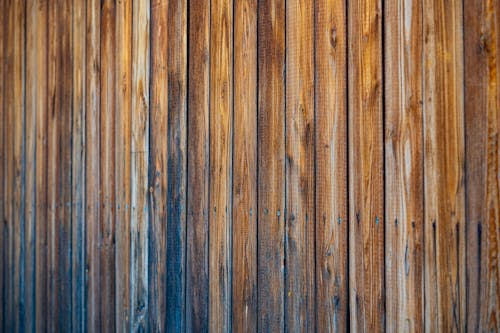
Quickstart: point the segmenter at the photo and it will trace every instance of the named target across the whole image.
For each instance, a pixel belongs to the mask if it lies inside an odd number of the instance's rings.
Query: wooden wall
[[[231,332],[322,332],[339,331],[380,332],[500,331],[500,0],[0,0],[0,331],[123,332]]]

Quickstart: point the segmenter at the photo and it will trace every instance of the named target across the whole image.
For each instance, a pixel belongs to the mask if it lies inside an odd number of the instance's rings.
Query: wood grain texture
[[[132,76],[131,147],[131,269],[130,277],[131,281],[131,314],[130,329],[134,331],[145,331],[147,327],[148,307],[148,217],[148,174],[149,126],[150,96],[149,92],[150,56],[149,30],[150,18],[150,1],[133,1],[132,46],[132,63],[136,65],[132,66]]]
[[[461,1],[424,1],[424,74],[424,176],[425,214],[424,218],[425,256],[425,331],[463,331],[465,327],[465,252],[464,151],[464,123],[463,82],[462,5]]]
[[[234,121],[233,164],[233,200],[232,204],[233,218],[232,247],[233,258],[232,265],[233,274],[232,287],[233,306],[232,311],[232,329],[236,332],[257,332],[257,0],[246,0],[234,2]]]
[[[87,1],[86,14],[86,49],[85,104],[86,113],[85,126],[86,145],[85,150],[85,173],[90,176],[86,178],[85,195],[86,203],[85,216],[87,225],[85,242],[86,250],[86,321],[85,328],[89,331],[98,331],[100,327],[100,283],[99,278],[100,274],[99,231],[100,191],[95,190],[100,188],[100,159],[99,155],[100,139],[100,63],[100,0]]]
[[[209,323],[208,319],[209,289],[208,278],[209,274],[208,253],[208,240],[210,205],[209,201],[210,143],[210,115],[209,111],[210,95],[210,0],[191,0],[189,4],[189,45],[188,56],[189,70],[188,75],[191,79],[188,88],[188,123],[187,154],[188,164],[187,187],[187,207],[186,300],[186,331],[207,332]]]
[[[382,9],[380,0],[360,0],[349,3],[348,17],[349,23],[349,65],[348,69],[349,77],[349,195],[349,278],[350,300],[350,326],[353,331],[383,332],[385,325],[384,254],[384,206],[383,164],[382,55],[382,32],[381,27]]]
[[[116,300],[115,304],[116,326],[117,331],[126,331],[130,329],[130,312],[131,308],[130,299],[130,273],[131,254],[130,250],[131,186],[131,136],[132,82],[132,0],[125,0],[116,2],[115,44],[116,50],[115,93],[116,104],[115,119],[115,189],[116,211],[115,231],[116,249],[115,261],[116,271]]]
[[[322,0],[315,3],[315,90],[316,126],[315,137],[316,191],[316,301],[317,331],[322,332],[342,332],[348,330],[348,254],[347,157],[347,61],[346,1],[338,1]]]
[[[499,148],[498,144],[499,126],[500,93],[498,84],[500,71],[498,57],[500,41],[500,12],[499,1],[464,1],[464,22],[469,22],[464,27],[464,41],[465,105],[466,211],[467,256],[466,261],[467,273],[466,288],[467,309],[466,328],[469,332],[498,331],[500,323],[500,269],[498,264],[499,242],[499,205],[498,160]]]
[[[287,267],[285,277],[285,329],[292,331],[315,331],[315,238],[315,124],[314,87],[314,2],[309,0],[287,0],[286,5],[286,116],[286,214],[285,255]],[[280,210],[269,212],[280,217]]]
[[[258,140],[258,262],[258,330],[264,332],[284,331],[285,325],[285,308],[284,304],[285,290],[284,272],[285,266],[285,111],[285,2],[281,0],[258,2]]]
[[[187,0],[177,0],[169,1],[168,12],[168,61],[168,169],[167,208],[167,278],[166,330],[172,332],[185,330],[185,298],[186,224],[186,205],[187,143],[187,38]]]
[[[165,203],[169,200],[167,190],[169,184],[168,161],[168,144],[169,112],[168,105],[169,101],[168,84],[169,75],[168,56],[168,46],[170,42],[168,34],[168,26],[173,23],[168,21],[169,11],[169,1],[153,1],[151,5],[151,95],[150,123],[149,178],[149,202],[151,209],[150,214],[149,245],[149,256],[148,275],[150,291],[148,296],[149,300],[148,324],[150,329],[154,331],[165,331],[166,321],[167,280],[171,277],[167,277],[167,225],[169,221],[167,217],[168,209]]]
[[[231,311],[232,305],[231,294],[232,274],[231,263],[232,207],[232,184],[233,104],[233,35],[232,31],[233,19],[233,0],[212,0],[210,16],[210,173],[209,198],[210,204],[209,227],[209,330],[217,332],[225,332],[231,330]]]
[[[8,237],[7,220],[5,219],[4,212],[8,204],[5,201],[4,185],[5,181],[5,176],[4,172],[6,157],[6,150],[4,138],[7,131],[6,121],[5,96],[4,94],[6,85],[4,80],[0,80],[0,118],[1,122],[0,127],[1,132],[0,137],[0,244],[0,330],[5,331],[7,318],[6,313],[7,306],[6,301],[6,285],[8,270],[7,268],[8,264],[7,258],[8,248]],[[5,66],[7,55],[7,47],[6,42],[8,35],[5,16],[6,8],[6,0],[0,0],[0,77],[5,77]]]
[[[385,2],[384,13],[386,20],[384,35],[385,57],[385,219],[385,236],[386,316],[386,330],[391,331],[403,331],[422,332],[424,328],[423,299],[424,295],[424,274],[423,259],[424,253],[423,222],[423,115],[422,111],[423,99],[422,89],[423,13],[422,1],[392,1]]]

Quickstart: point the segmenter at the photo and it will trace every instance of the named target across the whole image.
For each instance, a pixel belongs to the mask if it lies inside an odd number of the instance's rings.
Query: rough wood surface
[[[423,185],[423,112],[422,73],[423,45],[422,28],[423,10],[422,1],[391,0],[384,4],[386,22],[384,34],[385,48],[385,140],[385,236],[386,316],[386,330],[391,331],[405,331],[422,332],[424,328],[423,299],[424,293],[424,273],[423,258],[424,254]]]

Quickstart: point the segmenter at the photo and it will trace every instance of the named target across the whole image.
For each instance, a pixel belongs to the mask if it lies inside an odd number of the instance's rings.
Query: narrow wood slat
[[[132,98],[131,129],[132,133],[131,148],[131,272],[131,331],[143,331],[147,329],[148,292],[148,217],[149,213],[147,201],[148,197],[148,179],[149,121],[149,59],[150,55],[149,38],[150,10],[150,1],[133,1],[132,62]]]
[[[384,330],[385,322],[384,259],[384,190],[383,177],[382,74],[382,34],[381,25],[382,11],[381,0],[358,0],[349,3],[348,15],[349,27],[348,43],[349,51],[348,67],[349,79],[349,203],[349,276],[350,302],[350,330],[357,331],[379,332]]]
[[[500,92],[498,83],[500,71],[498,57],[500,42],[500,9],[498,1],[491,0],[487,1],[464,1],[464,23],[465,79],[465,104],[466,200],[467,268],[466,275],[467,308],[466,330],[479,332],[488,331],[500,331],[500,280],[498,260],[498,254],[500,250],[499,201],[500,190],[498,180],[499,169],[498,164],[499,145],[498,141],[499,129]]]
[[[258,6],[258,159],[258,303],[258,330],[267,332],[282,331],[285,327],[285,309],[284,305],[285,289],[284,279],[285,259],[285,149],[285,20],[285,2],[281,0],[274,0],[267,2],[259,1]],[[277,211],[281,213],[278,217]]]
[[[233,254],[232,269],[233,273],[232,290],[233,307],[232,312],[232,329],[236,332],[257,332],[257,0],[246,0],[234,2],[234,114],[233,173],[233,221],[232,244]]]
[[[86,232],[86,318],[85,328],[89,331],[98,331],[100,327],[100,283],[99,278],[100,274],[99,233],[100,190],[100,170],[99,166],[100,128],[100,11],[100,0],[87,1],[86,16],[86,46],[85,107],[86,111],[85,130],[86,145],[85,150],[85,172],[88,176],[86,180],[85,193],[86,204],[85,217],[87,225]]]
[[[452,1],[424,0],[424,7],[424,124],[424,174],[425,212],[424,219],[425,257],[425,331],[463,331],[465,327],[465,212],[464,191],[464,116],[463,93],[462,1]]]
[[[6,323],[7,319],[6,314],[7,306],[5,302],[7,276],[8,272],[7,265],[8,265],[7,258],[8,248],[7,250],[8,239],[6,219],[4,217],[4,213],[6,205],[4,189],[5,179],[4,169],[6,160],[4,138],[7,130],[6,121],[6,114],[7,114],[4,102],[5,100],[4,92],[5,86],[5,80],[0,80],[0,118],[1,122],[0,127],[0,190],[0,232],[0,331],[6,331]],[[7,32],[5,21],[6,4],[6,0],[0,0],[0,77],[5,78],[5,64],[7,56],[6,48]]]
[[[166,302],[168,295],[171,291],[166,288],[167,280],[172,277],[167,276],[167,260],[171,261],[167,254],[167,226],[169,222],[167,218],[167,189],[169,177],[168,168],[168,141],[167,137],[169,112],[168,107],[169,98],[168,87],[169,71],[167,53],[171,42],[168,35],[168,26],[172,24],[168,19],[169,14],[168,1],[158,0],[152,0],[151,7],[151,99],[150,143],[149,158],[151,162],[150,166],[150,189],[149,198],[151,219],[149,234],[149,257],[148,274],[150,292],[149,293],[149,329],[156,331],[166,331]]]
[[[386,330],[391,331],[403,331],[408,329],[417,332],[424,331],[423,302],[424,298],[423,235],[423,121],[422,107],[423,101],[422,89],[423,29],[422,22],[423,12],[422,1],[391,0],[386,2],[384,15],[386,19],[385,32],[385,178],[386,239],[385,253],[386,291]]]
[[[72,28],[73,80],[72,107],[73,111],[72,122],[72,179],[71,183],[72,211],[72,232],[71,236],[72,248],[72,282],[71,286],[72,330],[76,332],[85,332],[85,245],[85,143],[85,80],[86,76],[85,57],[86,10],[84,0],[73,1]]]
[[[188,163],[187,186],[187,212],[186,305],[186,331],[203,332],[208,331],[208,308],[209,298],[208,233],[209,229],[208,222],[210,206],[209,199],[209,174],[210,170],[209,149],[209,133],[210,67],[210,50],[209,46],[210,34],[210,0],[192,0],[189,4],[189,24],[188,77],[188,118],[187,157]]]
[[[47,198],[47,176],[48,172],[47,163],[47,152],[48,100],[48,87],[47,89],[48,78],[48,2],[42,1],[36,1],[37,8],[36,21],[36,77],[36,149],[36,222],[36,243],[35,247],[36,257],[36,266],[35,307],[36,311],[35,320],[35,330],[39,332],[43,332],[47,330],[47,322],[48,310],[46,305],[48,298],[48,290],[47,290],[49,278],[48,267],[48,251],[47,253],[48,239]]]
[[[115,331],[115,248],[114,237],[115,209],[114,172],[115,160],[114,141],[115,121],[114,116],[115,108],[115,33],[116,3],[112,0],[101,1],[100,46],[100,61],[101,65],[100,78],[100,147],[99,151],[100,159],[100,214],[99,218],[100,268],[99,280],[100,286],[100,314],[102,319],[100,325],[100,331]]]
[[[185,330],[185,285],[186,225],[186,204],[187,148],[187,103],[186,99],[187,89],[187,0],[170,0],[168,6],[168,27],[167,32],[168,48],[167,52],[168,82],[168,160],[167,214],[167,245],[166,254],[168,259],[166,268],[167,278],[166,288],[167,292],[166,305],[166,331],[181,332]]]
[[[296,331],[315,331],[315,222],[315,120],[314,97],[314,2],[309,0],[288,0],[286,4],[286,98],[286,241],[285,309],[286,317],[285,326],[287,330]],[[270,211],[270,215],[281,214],[279,208],[278,211]]]
[[[115,96],[116,100],[115,125],[115,185],[116,215],[115,228],[116,250],[115,262],[116,270],[116,308],[115,312],[116,320],[116,330],[122,332],[130,330],[130,264],[131,260],[130,245],[130,220],[131,186],[130,182],[131,160],[131,115],[132,101],[131,97],[132,59],[132,0],[125,0],[116,2],[115,42],[116,46]]]
[[[315,49],[316,85],[315,89],[316,123],[316,242],[316,292],[317,330],[321,332],[346,331],[348,327],[348,247],[347,164],[347,68],[346,1],[336,1],[322,0],[316,2],[315,13]]]
[[[232,76],[233,44],[232,30],[233,18],[233,5],[232,0],[212,0],[211,4],[210,49],[210,174],[209,197],[210,202],[209,229],[209,327],[211,331],[222,332],[231,331],[231,245],[232,223],[232,162],[233,110],[232,106],[233,84]]]

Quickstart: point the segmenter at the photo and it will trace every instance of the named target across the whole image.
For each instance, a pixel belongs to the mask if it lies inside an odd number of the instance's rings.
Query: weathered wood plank
[[[72,245],[72,283],[71,287],[72,327],[73,332],[85,332],[85,326],[85,242],[85,145],[85,87],[86,69],[85,65],[86,17],[85,0],[73,1],[72,28],[73,79],[72,102],[73,115],[72,120],[72,188],[71,192],[72,202],[72,233],[71,237]]]
[[[168,85],[169,71],[167,54],[170,41],[168,34],[168,26],[172,24],[168,21],[169,11],[168,5],[170,1],[164,0],[153,0],[151,4],[151,100],[150,144],[149,159],[151,163],[149,173],[150,177],[149,182],[150,189],[149,196],[150,210],[149,251],[149,306],[148,321],[149,329],[153,331],[166,331],[166,301],[170,291],[166,287],[168,279],[173,278],[167,275],[167,263],[171,258],[167,257],[167,225],[169,221],[167,217],[167,207],[166,203],[169,199],[167,195],[167,188],[169,179],[168,168],[168,121],[169,115],[168,104],[169,100]]]
[[[285,311],[284,303],[285,291],[284,280],[285,258],[285,122],[285,2],[281,0],[274,0],[267,2],[259,1],[258,6],[258,306],[258,330],[265,332],[284,331]]]
[[[44,1],[37,1],[36,4],[36,51],[36,118],[36,201],[36,243],[35,247],[36,257],[36,273],[35,330],[39,332],[43,332],[47,330],[47,321],[48,311],[46,304],[48,297],[48,257],[47,249],[48,243],[47,202],[47,176],[48,172],[47,163],[47,149],[48,103],[48,90],[47,85],[48,81],[48,3]]]
[[[131,97],[132,59],[132,0],[125,0],[116,2],[116,16],[115,35],[116,49],[115,96],[116,100],[115,125],[115,188],[116,210],[115,232],[116,246],[116,304],[116,331],[124,332],[130,330],[130,264],[131,260],[130,245],[130,220],[131,186],[130,182],[131,160],[131,115],[132,101]]]
[[[167,31],[168,48],[167,52],[168,68],[168,174],[167,201],[167,272],[166,331],[173,332],[181,332],[185,330],[185,288],[186,223],[186,208],[187,144],[187,50],[187,0],[170,0],[168,6],[168,27]]]
[[[209,326],[211,331],[220,332],[226,332],[231,330],[231,253],[232,215],[232,164],[233,110],[232,106],[233,86],[233,68],[232,64],[233,56],[233,38],[232,34],[233,14],[233,5],[232,0],[212,0],[211,4],[210,47],[210,178],[209,197],[210,203],[209,236]]]
[[[467,294],[467,316],[466,329],[471,332],[500,331],[500,268],[498,264],[500,219],[499,214],[499,187],[498,178],[499,170],[498,163],[499,145],[498,141],[500,121],[499,113],[500,107],[499,75],[500,71],[498,57],[500,42],[500,9],[498,1],[464,1],[464,23],[465,79],[465,110],[466,194],[467,274],[466,290]]]
[[[100,78],[100,147],[99,151],[100,157],[100,202],[99,231],[100,257],[100,276],[99,274],[101,316],[100,331],[115,331],[115,246],[114,237],[115,209],[114,172],[115,160],[114,141],[115,121],[114,117],[115,109],[115,35],[116,2],[112,0],[101,1],[100,46],[100,61],[101,65]]]
[[[285,326],[288,331],[315,331],[315,325],[315,203],[315,122],[314,93],[314,3],[309,0],[288,0],[286,4],[286,117],[286,242],[285,307],[286,319]],[[280,215],[279,211],[269,213]]]
[[[424,0],[424,124],[424,166],[425,224],[424,228],[425,248],[425,331],[463,331],[465,327],[465,256],[464,147],[463,67],[462,28],[462,1]]]
[[[5,177],[4,171],[6,158],[5,151],[6,151],[4,138],[7,132],[6,119],[7,114],[4,102],[5,98],[4,93],[6,84],[4,80],[0,80],[0,118],[1,122],[0,127],[0,192],[0,236],[0,329],[2,332],[6,331],[6,324],[7,318],[6,313],[7,309],[7,305],[5,301],[6,297],[8,266],[7,256],[8,252],[7,243],[8,245],[7,222],[4,216],[4,212],[6,208],[5,195],[4,191]],[[7,38],[6,19],[6,0],[0,0],[0,77],[5,78],[5,66],[7,55],[6,42]]]
[[[234,2],[234,106],[233,181],[233,201],[232,205],[233,217],[232,246],[233,254],[232,269],[233,273],[232,288],[232,329],[236,332],[257,332],[257,0],[246,0]]]
[[[210,129],[209,125],[210,77],[210,0],[191,0],[189,4],[189,42],[188,61],[189,65],[188,74],[190,79],[188,83],[188,136],[187,140],[188,148],[187,203],[187,232],[186,303],[186,331],[207,332],[209,323],[208,318],[209,289],[208,276],[209,272],[208,259],[208,221],[210,212],[209,193],[209,178],[210,166],[209,154],[210,150],[209,141]]]
[[[386,2],[384,16],[386,20],[384,35],[385,55],[385,184],[385,237],[386,307],[386,329],[393,332],[408,330],[422,333],[424,329],[423,301],[424,297],[423,236],[423,158],[422,69],[423,50],[422,25],[423,10],[422,1],[393,0]]]
[[[148,173],[149,127],[149,66],[150,50],[149,35],[150,13],[150,0],[133,2],[132,61],[132,98],[131,129],[132,133],[131,148],[131,279],[131,330],[138,331],[143,331],[147,330],[148,294],[148,226]]]
[[[315,96],[316,118],[316,247],[316,294],[317,328],[318,332],[342,332],[348,329],[348,249],[347,162],[347,68],[346,1],[321,0],[316,2],[315,13],[315,40],[316,92]]]
[[[90,176],[86,177],[85,193],[86,205],[85,216],[87,225],[86,232],[86,321],[85,327],[89,331],[98,331],[100,327],[100,278],[99,229],[100,191],[95,190],[100,188],[100,159],[99,155],[100,139],[100,26],[100,0],[87,1],[86,18],[86,46],[85,107],[86,111],[85,130],[86,145],[85,150],[85,173]]]
[[[382,9],[380,0],[358,0],[349,3],[348,17],[349,27],[348,45],[349,49],[348,69],[349,77],[349,219],[349,278],[350,300],[350,330],[357,331],[379,332],[384,330],[385,322],[384,261],[384,187],[383,180],[382,83],[382,32],[381,25]]]

